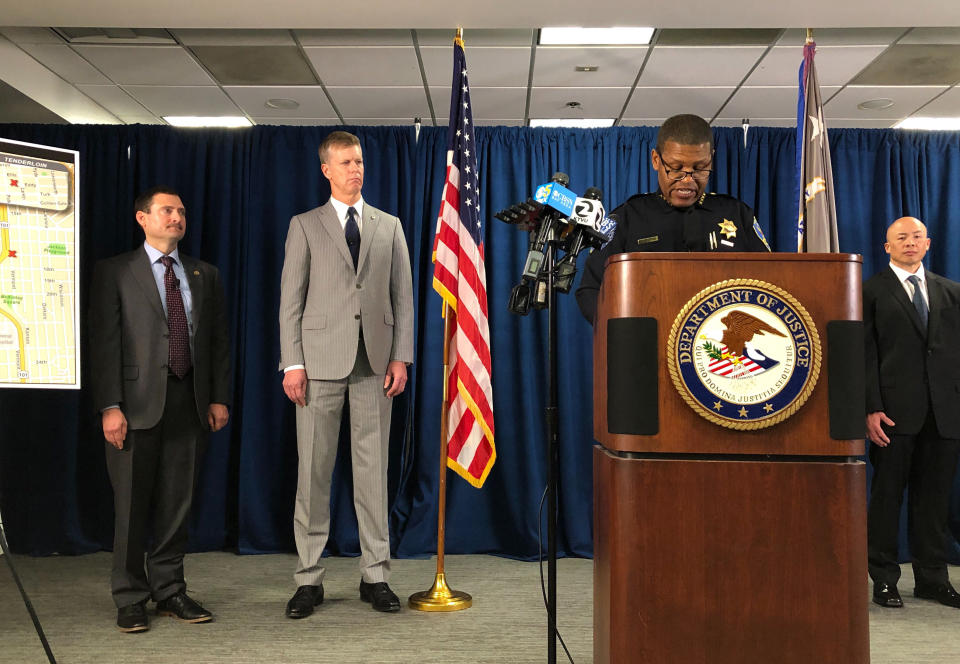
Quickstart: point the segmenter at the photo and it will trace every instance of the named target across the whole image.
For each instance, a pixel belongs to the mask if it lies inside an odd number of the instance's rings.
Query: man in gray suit
[[[286,239],[279,314],[284,392],[298,406],[296,414],[299,462],[294,531],[299,558],[294,577],[298,589],[286,606],[287,618],[306,618],[323,599],[321,556],[329,534],[330,488],[345,397],[349,400],[354,498],[361,550],[360,597],[381,612],[400,611],[400,601],[389,587],[390,555],[387,504],[387,469],[392,397],[403,392],[407,379],[406,367],[413,360],[413,313],[411,268],[400,220],[365,203],[361,197],[364,169],[359,138],[346,132],[334,131],[319,146],[321,170],[330,183],[331,197],[325,205],[292,218]]]
[[[94,404],[100,413],[105,440],[107,466],[115,498],[115,534],[111,583],[121,632],[141,632],[149,628],[144,604],[150,598],[157,602],[157,613],[193,623],[209,622],[213,615],[185,594],[183,560],[187,538],[187,519],[209,431],[219,431],[228,421],[229,387],[229,343],[224,298],[218,270],[210,264],[179,254],[177,247],[185,232],[185,210],[179,195],[171,188],[157,187],[140,194],[135,203],[136,218],[146,236],[142,248],[96,263],[90,294],[90,345]],[[148,523],[152,523],[152,548],[145,552]]]

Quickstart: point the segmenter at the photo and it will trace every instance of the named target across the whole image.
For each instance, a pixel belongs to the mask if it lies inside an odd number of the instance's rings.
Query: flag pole
[[[414,593],[409,597],[408,604],[410,608],[421,611],[442,612],[456,611],[471,608],[473,598],[467,593],[450,589],[446,582],[444,569],[445,549],[445,524],[447,461],[448,446],[447,441],[449,361],[450,317],[447,303],[444,299],[442,311],[444,322],[443,365],[443,379],[440,436],[440,466],[438,488],[438,519],[437,570],[433,585],[430,590]]]

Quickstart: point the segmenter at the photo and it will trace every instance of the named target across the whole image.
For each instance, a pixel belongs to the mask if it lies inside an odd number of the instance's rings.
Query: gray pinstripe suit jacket
[[[339,380],[350,374],[355,362],[361,321],[366,351],[372,368],[376,373],[384,373],[389,361],[398,360],[411,364],[413,360],[413,310],[411,269],[404,235],[399,219],[383,212],[364,202],[360,254],[356,272],[334,206],[329,201],[322,206],[293,217],[287,235],[282,273],[279,317],[281,345],[280,369],[299,364],[305,365],[308,379]]]

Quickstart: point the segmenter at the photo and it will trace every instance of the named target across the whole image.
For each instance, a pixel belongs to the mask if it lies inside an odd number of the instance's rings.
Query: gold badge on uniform
[[[732,221],[727,219],[723,219],[723,221],[718,224],[721,233],[724,237],[728,239],[736,237],[737,229],[736,224]]]

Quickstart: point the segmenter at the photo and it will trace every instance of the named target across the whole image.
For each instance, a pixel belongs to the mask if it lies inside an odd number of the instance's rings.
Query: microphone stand
[[[558,328],[557,324],[556,293],[554,285],[554,271],[556,259],[556,248],[555,231],[551,231],[547,244],[546,260],[548,325],[547,344],[548,368],[548,400],[545,410],[547,441],[547,451],[548,471],[546,500],[547,504],[548,572],[548,664],[556,664],[557,611],[556,596],[557,534],[558,507],[557,494],[559,457],[558,452],[558,403],[557,370],[558,356],[556,344]]]

